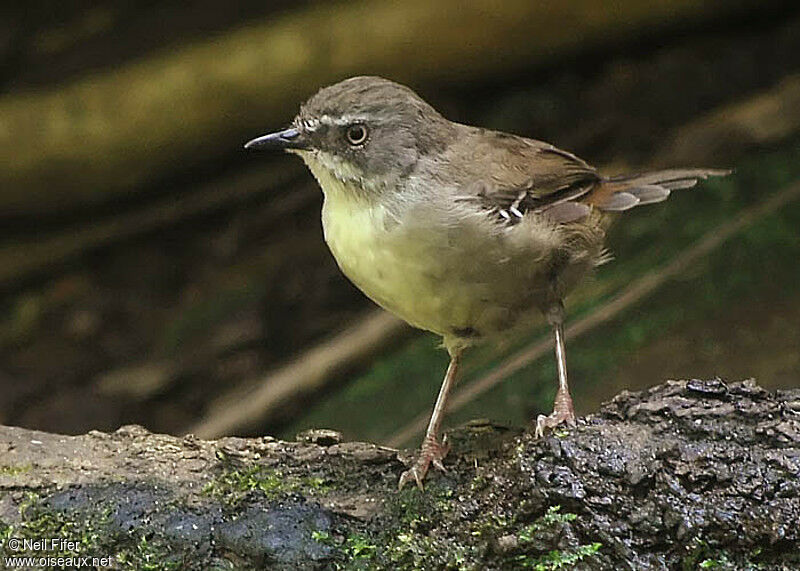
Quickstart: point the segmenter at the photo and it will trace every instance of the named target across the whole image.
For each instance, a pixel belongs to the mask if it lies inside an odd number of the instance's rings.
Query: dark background
[[[0,22],[0,414],[0,423],[74,434],[136,422],[156,431],[290,435],[307,426],[337,427],[349,437],[411,444],[414,430],[400,431],[431,406],[447,361],[434,338],[385,320],[367,328],[377,309],[340,275],[322,240],[319,221],[321,194],[296,157],[249,155],[241,149],[242,142],[288,123],[303,100],[325,85],[355,74],[379,74],[409,84],[449,118],[547,140],[580,155],[609,174],[658,166],[735,167],[735,175],[675,195],[666,203],[629,212],[614,228],[609,244],[617,259],[602,268],[567,303],[571,322],[607,312],[615,298],[645,276],[667,276],[658,288],[568,343],[568,359],[578,412],[588,412],[620,390],[644,388],[672,377],[756,378],[765,387],[797,386],[800,369],[800,237],[798,200],[768,206],[800,179],[800,13],[792,2],[599,2],[577,1],[548,6],[527,2],[470,3],[448,2],[174,2],[153,0],[145,2],[78,1],[7,4]],[[555,389],[555,365],[550,351],[456,406],[449,424],[480,416],[518,424],[549,408]],[[548,336],[546,326],[504,346],[476,349],[467,361],[465,388],[508,362],[509,355]],[[253,396],[278,386],[287,388],[262,415],[245,411]],[[705,255],[690,255],[708,236],[730,236]],[[689,256],[678,273],[665,272],[671,262]],[[234,419],[220,430],[219,416]]]

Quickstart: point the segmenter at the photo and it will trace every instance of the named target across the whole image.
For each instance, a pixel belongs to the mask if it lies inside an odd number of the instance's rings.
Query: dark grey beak
[[[261,136],[247,142],[244,146],[245,149],[252,150],[277,150],[300,149],[308,149],[307,144],[299,130],[293,128],[289,128],[282,131]]]

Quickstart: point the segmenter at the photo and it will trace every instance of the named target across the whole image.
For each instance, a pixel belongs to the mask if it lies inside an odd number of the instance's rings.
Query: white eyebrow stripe
[[[333,117],[329,115],[323,115],[318,118],[320,123],[328,125],[338,126],[342,126],[364,121],[363,118],[351,115],[345,115],[338,117]]]

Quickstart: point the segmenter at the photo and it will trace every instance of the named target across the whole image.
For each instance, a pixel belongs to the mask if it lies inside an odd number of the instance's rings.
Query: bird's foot
[[[537,417],[535,432],[535,438],[543,437],[545,429],[553,429],[563,424],[573,428],[577,424],[571,397],[568,392],[559,390],[555,399],[553,412],[549,416],[541,415]]]
[[[399,481],[398,489],[402,489],[409,481],[415,481],[417,486],[420,490],[424,491],[423,481],[426,476],[431,464],[440,471],[447,472],[442,462],[449,450],[449,446],[446,442],[446,436],[440,444],[435,434],[425,436],[419,455],[411,467],[402,474]]]
[[[538,438],[543,437],[545,429],[553,429],[562,424],[565,424],[570,427],[574,427],[577,423],[574,413],[553,412],[550,416],[538,415],[535,430],[535,437]]]

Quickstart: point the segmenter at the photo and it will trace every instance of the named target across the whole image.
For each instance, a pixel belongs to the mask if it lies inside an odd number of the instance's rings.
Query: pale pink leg
[[[563,322],[563,309],[559,306],[558,310],[553,310],[548,317],[554,328],[555,342],[555,351],[557,363],[559,386],[554,402],[554,409],[550,416],[538,415],[535,433],[536,438],[543,436],[545,429],[551,429],[563,424],[575,427],[576,419],[568,384],[564,341]]]
[[[449,449],[445,442],[439,442],[438,435],[445,410],[448,396],[456,377],[462,351],[451,352],[451,359],[436,402],[433,411],[420,451],[419,455],[411,468],[402,474],[399,481],[399,488],[402,489],[404,485],[413,479],[420,490],[424,490],[423,481],[431,465],[442,471],[446,471],[442,462]]]

